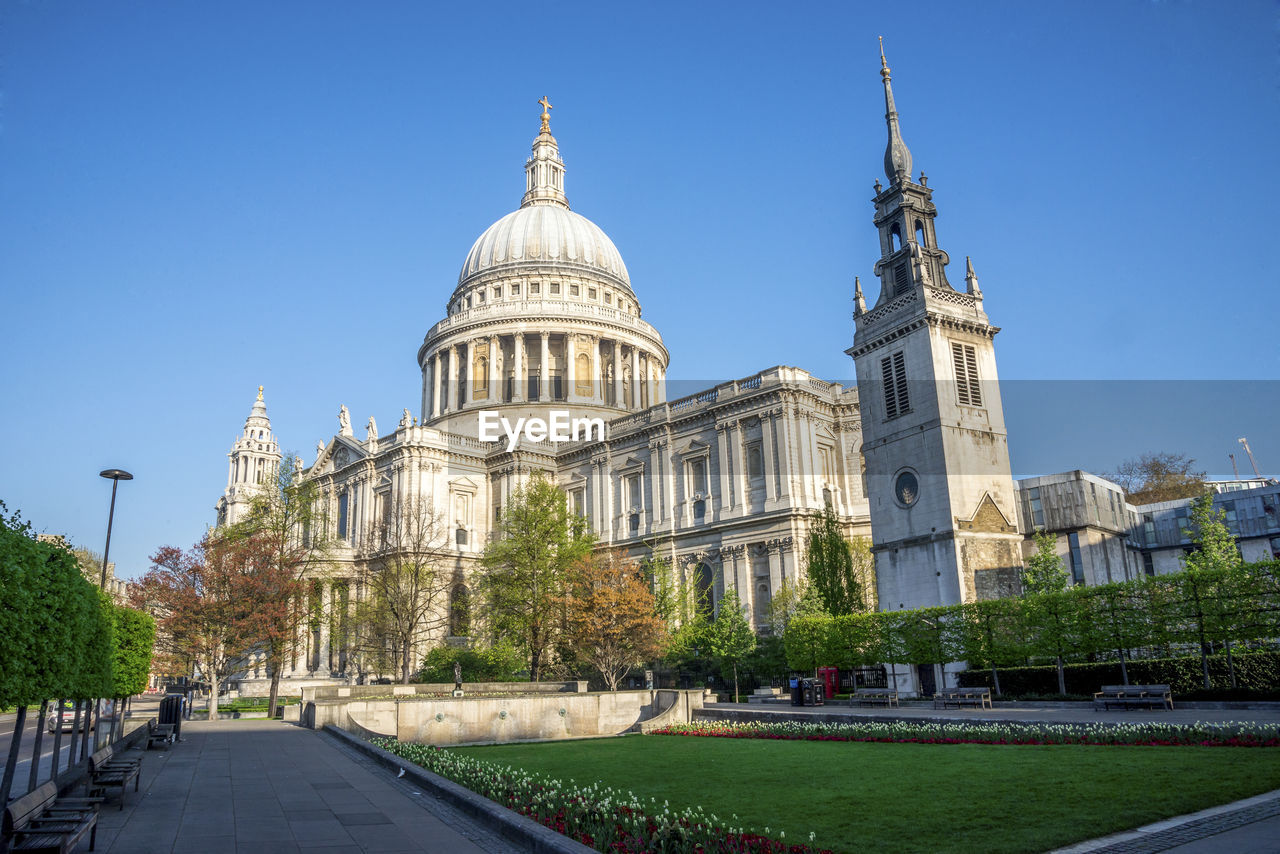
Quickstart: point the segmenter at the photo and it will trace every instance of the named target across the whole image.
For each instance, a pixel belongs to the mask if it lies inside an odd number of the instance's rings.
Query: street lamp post
[[[101,569],[100,588],[105,590],[106,572],[107,567],[117,487],[120,480],[132,480],[133,476],[126,471],[119,469],[109,469],[100,472],[100,476],[112,480],[113,484],[106,541]]]

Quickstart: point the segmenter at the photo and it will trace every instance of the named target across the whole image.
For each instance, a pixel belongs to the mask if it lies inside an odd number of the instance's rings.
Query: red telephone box
[[[839,672],[837,667],[819,667],[817,670],[817,678],[824,683],[825,693],[825,697],[829,700],[834,697],[839,689]]]

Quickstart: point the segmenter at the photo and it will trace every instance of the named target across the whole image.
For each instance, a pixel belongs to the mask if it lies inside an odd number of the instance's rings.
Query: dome
[[[469,252],[459,275],[459,288],[471,277],[527,265],[551,264],[605,277],[630,291],[630,280],[620,253],[607,235],[593,222],[563,206],[552,204],[533,204],[519,209],[499,219],[477,239]]]

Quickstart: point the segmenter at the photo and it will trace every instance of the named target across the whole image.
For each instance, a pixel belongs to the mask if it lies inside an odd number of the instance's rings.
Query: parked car
[[[62,729],[65,733],[75,730],[75,703],[70,700],[62,700],[63,708]],[[57,731],[58,722],[57,709],[57,701],[50,701],[46,721],[48,733],[53,733]],[[84,729],[87,723],[88,715],[82,714],[80,721],[80,730]]]

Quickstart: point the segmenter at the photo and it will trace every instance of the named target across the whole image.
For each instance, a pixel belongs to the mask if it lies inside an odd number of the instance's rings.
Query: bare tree
[[[364,597],[355,610],[355,641],[361,655],[372,667],[394,666],[402,683],[408,683],[415,669],[414,652],[432,637],[443,633],[449,622],[449,595],[454,577],[453,556],[448,543],[449,529],[442,513],[426,498],[395,499],[384,508],[381,519],[370,527],[370,554],[359,576]]]
[[[287,653],[294,642],[304,614],[297,604],[304,590],[304,581],[310,570],[324,559],[327,545],[320,535],[320,496],[315,481],[304,480],[297,457],[286,454],[259,495],[254,498],[247,519],[226,530],[225,537],[255,542],[260,557],[259,570],[255,575],[257,602],[253,632],[248,639],[264,657],[270,674],[269,714],[274,716]]]
[[[1193,470],[1195,461],[1182,454],[1164,452],[1144,455],[1121,462],[1116,471],[1103,474],[1125,490],[1127,502],[1138,505],[1199,496],[1204,490],[1205,472]]]

